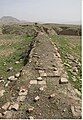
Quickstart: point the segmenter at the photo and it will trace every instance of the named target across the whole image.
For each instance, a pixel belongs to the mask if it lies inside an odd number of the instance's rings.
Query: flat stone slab
[[[38,81],[38,84],[42,85],[46,85],[46,81],[42,80],[44,81]]]
[[[63,77],[59,80],[59,84],[64,84],[68,83],[68,79]]]
[[[51,94],[48,98],[51,99],[49,98],[54,98],[55,97],[55,93]]]
[[[8,76],[8,80],[12,81],[16,81],[18,79],[14,77],[16,76],[10,76],[9,78]]]
[[[23,96],[18,96],[17,99],[18,102],[21,102],[25,100],[26,96],[25,96],[21,95]]]
[[[44,71],[40,70],[39,69],[39,73],[40,77],[46,77],[47,75]]]
[[[2,109],[7,110],[10,105],[10,102],[5,103],[2,107]]]
[[[60,75],[59,71],[54,71],[52,72],[48,72],[47,75],[49,77],[60,77]]]
[[[17,78],[19,78],[21,74],[20,73],[19,71],[15,76]]]
[[[42,80],[42,77],[38,77],[37,80],[40,81]]]
[[[54,76],[56,77],[60,77],[60,75],[59,71],[53,71]]]
[[[30,83],[31,85],[34,84],[36,85],[37,84],[37,80],[31,80]]]
[[[9,108],[9,110],[13,109],[17,111],[19,108],[19,104],[17,103],[13,103]]]

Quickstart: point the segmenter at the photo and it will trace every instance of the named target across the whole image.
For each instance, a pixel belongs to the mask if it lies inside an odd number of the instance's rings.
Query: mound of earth
[[[51,34],[51,36],[54,35],[69,35],[73,36],[71,35],[76,36],[81,36],[81,28],[79,27],[75,28],[71,27],[73,28],[69,27],[62,27],[64,26],[60,27],[62,26],[58,27],[54,26],[49,26],[37,24],[29,25],[30,24],[23,25],[16,24],[12,25],[4,25],[2,29],[2,33],[5,34],[11,34],[22,35],[33,36],[39,32],[43,32],[50,36]]]
[[[38,119],[77,119],[81,118],[81,93],[75,89],[73,87],[70,83],[68,79],[67,73],[65,72],[63,63],[62,62],[60,55],[56,46],[51,41],[47,34],[42,33],[41,31],[34,39],[33,45],[32,43],[30,52],[26,51],[28,52],[28,57],[26,54],[26,58],[27,62],[21,71],[20,71],[15,75],[9,76],[6,82],[6,83],[2,81],[0,83],[0,118],[11,119]]]

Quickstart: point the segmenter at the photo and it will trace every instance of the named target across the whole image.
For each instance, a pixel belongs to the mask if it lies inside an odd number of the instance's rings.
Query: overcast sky
[[[21,20],[26,20],[32,22],[32,21],[37,22],[47,22],[64,23],[69,23],[73,22],[77,23],[81,21],[81,0],[0,0],[0,17],[5,16],[12,16],[17,18]]]

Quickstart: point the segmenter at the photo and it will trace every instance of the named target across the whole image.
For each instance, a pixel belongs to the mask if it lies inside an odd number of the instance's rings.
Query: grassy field
[[[66,70],[68,74],[70,82],[72,83],[75,88],[81,91],[82,83],[82,69],[81,71],[82,67],[81,62],[82,62],[81,59],[81,48],[82,50],[81,41],[81,37],[79,36],[51,36],[52,40],[57,46],[62,58],[62,60],[64,64]]]
[[[5,34],[3,35],[4,34],[0,35],[0,76],[3,76],[5,80],[6,79],[7,79],[8,76],[13,75],[16,73],[22,68],[23,64],[23,60],[21,58],[23,54],[24,53],[26,48],[27,48],[28,44],[31,40],[33,38],[29,37],[18,35]],[[13,67],[13,70],[8,72],[7,71],[8,67],[9,68],[12,67]],[[19,64],[15,64],[16,61],[19,61]]]

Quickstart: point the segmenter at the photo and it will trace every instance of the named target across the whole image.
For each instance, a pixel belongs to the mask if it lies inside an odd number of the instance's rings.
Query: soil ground
[[[67,75],[64,70],[64,66],[58,52],[56,47],[51,41],[47,35],[43,33],[39,33],[37,37],[34,40],[34,44],[29,56],[29,61],[23,68],[20,78],[15,81],[10,82],[6,88],[5,84],[2,82],[0,82],[0,87],[1,91],[5,89],[4,94],[0,99],[0,112],[1,118],[10,118],[14,119],[19,118],[30,118],[31,115],[34,119],[64,119],[81,118],[81,97],[76,91],[70,83],[70,82],[62,84],[59,82],[63,77],[67,79],[68,79]],[[5,111],[2,106],[9,101],[10,104]],[[26,94],[22,93],[23,95],[19,95],[19,94],[21,90],[25,90],[26,92]],[[28,110],[31,106],[35,108],[30,112]],[[12,110],[12,108],[11,105],[17,103],[17,106],[14,106]],[[21,96],[21,97],[25,96],[24,97],[23,101],[20,97],[19,100],[17,98]],[[42,80],[37,80],[38,76],[42,78]],[[39,99],[36,101],[33,100],[37,97]],[[42,73],[43,75],[40,74]]]

